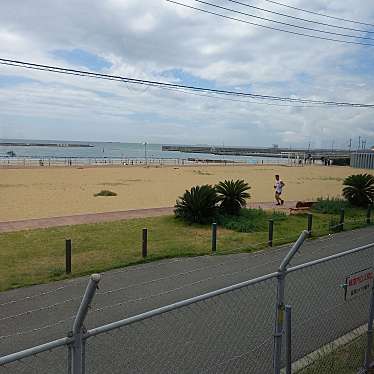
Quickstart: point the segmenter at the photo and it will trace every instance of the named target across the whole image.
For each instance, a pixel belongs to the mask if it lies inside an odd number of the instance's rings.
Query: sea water
[[[248,163],[253,164],[264,162],[265,163],[287,163],[287,159],[271,158],[264,158],[249,156],[216,155],[212,154],[196,153],[189,153],[170,151],[162,151],[162,144],[106,142],[89,142],[71,141],[51,140],[9,139],[0,139],[0,143],[50,144],[58,144],[59,146],[0,146],[0,158],[9,158],[9,152],[14,152],[17,158],[47,159],[52,158],[95,159],[93,158],[108,159],[114,158],[118,159],[186,159],[191,158],[195,159],[224,160]],[[81,145],[90,145],[90,147],[67,147],[68,144]]]

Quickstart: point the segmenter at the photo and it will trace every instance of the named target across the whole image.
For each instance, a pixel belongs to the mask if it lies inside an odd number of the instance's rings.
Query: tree
[[[251,188],[244,180],[225,180],[224,182],[220,182],[215,186],[218,196],[219,201],[221,202],[220,207],[222,211],[226,214],[233,215],[239,215],[241,208],[246,207],[246,199],[250,199],[250,195],[247,191]]]
[[[353,205],[362,207],[366,207],[374,202],[374,176],[369,174],[358,174],[356,175],[352,175],[346,178],[343,183],[344,186],[343,191],[343,196]]]
[[[203,185],[201,186],[196,186],[191,188],[191,190],[186,190],[183,196],[179,197],[176,203],[174,212],[176,217],[182,218],[191,223],[205,223],[212,222],[217,212],[217,207],[218,199],[216,191],[211,185]]]

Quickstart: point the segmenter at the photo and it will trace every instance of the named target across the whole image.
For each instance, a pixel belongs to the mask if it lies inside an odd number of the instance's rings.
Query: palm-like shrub
[[[374,202],[374,176],[369,174],[358,174],[356,175],[352,175],[346,178],[343,183],[344,186],[343,191],[343,196],[353,205],[362,207],[366,207]]]
[[[247,191],[251,188],[244,180],[225,180],[224,182],[220,182],[215,186],[218,196],[219,201],[221,202],[220,207],[224,214],[233,215],[239,215],[241,208],[246,207],[246,199],[250,199],[250,195]]]
[[[217,212],[217,208],[218,198],[215,189],[209,185],[204,185],[200,186],[192,187],[191,190],[186,190],[183,196],[179,197],[176,203],[174,212],[176,217],[182,218],[191,223],[205,223],[212,222]]]

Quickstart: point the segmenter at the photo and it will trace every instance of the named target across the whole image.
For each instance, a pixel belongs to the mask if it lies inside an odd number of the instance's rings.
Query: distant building
[[[364,151],[360,152],[356,152],[351,154],[350,165],[355,168],[372,169],[374,169],[374,151]]]

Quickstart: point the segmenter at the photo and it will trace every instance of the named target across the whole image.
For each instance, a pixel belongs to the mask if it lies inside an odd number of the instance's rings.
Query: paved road
[[[88,361],[86,373],[193,373],[197,372],[218,373],[270,373],[275,288],[276,280],[270,280],[257,286],[247,288],[164,315],[88,341],[87,348]],[[283,246],[273,249],[250,254],[174,259],[151,263],[108,272],[103,275],[99,290],[86,323],[87,328],[91,328],[210,291],[275,271],[290,247]],[[0,351],[2,355],[65,336],[72,326],[71,316],[76,312],[87,281],[86,277],[77,279],[15,290],[0,294]],[[297,329],[303,334],[313,326],[313,336],[308,344],[304,342],[297,355],[310,350],[317,342],[353,327],[366,315],[366,298],[352,305],[347,319],[347,310],[342,307],[337,309],[339,320],[338,325],[330,311],[342,301],[340,291],[328,286],[339,281],[344,281],[344,277],[360,267],[373,264],[372,252],[363,256],[347,257],[343,261],[330,263],[323,267],[291,274],[293,280],[287,296],[300,314],[308,316],[312,325],[296,320]],[[306,242],[291,264],[295,265],[370,243],[374,243],[374,229],[371,227],[350,232],[346,232]],[[62,349],[36,357],[0,370],[9,373],[65,373],[66,352]],[[324,315],[329,316],[322,324],[315,323]],[[328,327],[332,332],[327,335]]]

